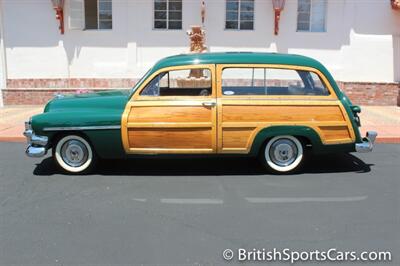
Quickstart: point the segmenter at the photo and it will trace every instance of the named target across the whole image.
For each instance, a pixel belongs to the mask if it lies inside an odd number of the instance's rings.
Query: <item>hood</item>
[[[74,109],[124,109],[129,97],[129,90],[125,89],[126,90],[118,90],[104,91],[92,93],[73,94],[56,96],[55,98],[48,102],[45,108],[44,112],[55,111],[55,110]]]

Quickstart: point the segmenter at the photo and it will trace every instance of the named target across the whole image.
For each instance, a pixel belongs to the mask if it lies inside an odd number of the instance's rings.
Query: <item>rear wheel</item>
[[[94,164],[95,160],[95,155],[91,146],[83,137],[76,135],[66,135],[68,136],[61,137],[53,149],[53,156],[58,166],[67,172],[72,173],[85,173],[89,172],[92,168]]]
[[[299,169],[302,164],[304,157],[304,151],[302,143],[296,137],[288,135],[283,135],[274,137],[268,141],[264,147],[264,150],[260,154],[261,160],[264,165],[268,168],[274,172],[281,173],[289,173],[294,172]]]

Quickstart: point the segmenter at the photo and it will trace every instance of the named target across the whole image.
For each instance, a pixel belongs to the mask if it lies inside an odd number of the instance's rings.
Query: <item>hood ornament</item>
[[[54,94],[54,98],[56,99],[60,99],[65,97],[66,96],[58,92]]]

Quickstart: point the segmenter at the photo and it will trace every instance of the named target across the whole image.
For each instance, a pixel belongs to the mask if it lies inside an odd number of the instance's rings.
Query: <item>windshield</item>
[[[150,73],[152,69],[151,67],[142,77],[131,89],[130,92],[130,96],[132,96],[132,95],[137,89],[144,81]]]

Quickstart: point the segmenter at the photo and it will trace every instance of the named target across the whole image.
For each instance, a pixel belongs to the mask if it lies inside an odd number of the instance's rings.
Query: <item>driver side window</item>
[[[212,93],[212,87],[211,70],[204,68],[197,68],[193,69],[174,70],[163,72],[159,74],[154,78],[150,81],[140,94],[142,96],[210,96]]]

